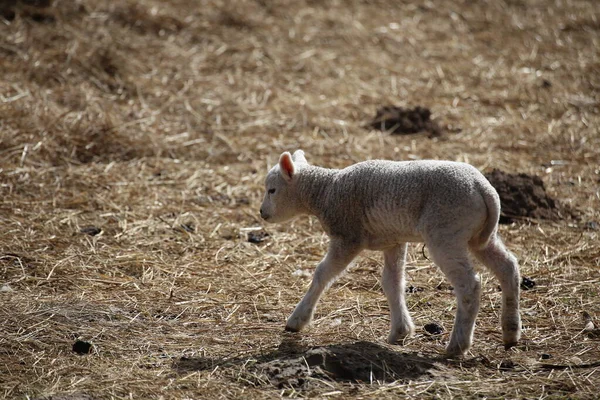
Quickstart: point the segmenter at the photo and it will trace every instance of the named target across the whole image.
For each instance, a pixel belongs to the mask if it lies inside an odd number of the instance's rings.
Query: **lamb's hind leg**
[[[414,332],[414,325],[409,314],[405,301],[405,279],[404,270],[407,245],[404,244],[384,251],[384,267],[382,277],[382,287],[387,298],[390,310],[391,326],[388,342],[394,344],[413,334]]]
[[[329,249],[325,257],[319,264],[316,269],[310,286],[306,294],[296,307],[294,311],[288,319],[286,325],[286,330],[296,332],[301,330],[311,322],[318,301],[323,293],[345,269],[360,251],[360,248],[350,243],[345,243],[340,240],[332,239],[329,246]]]
[[[434,261],[440,268],[453,286],[457,299],[457,311],[454,324],[449,343],[446,349],[447,354],[451,356],[462,355],[471,347],[476,317],[479,310],[481,285],[479,277],[474,270],[473,266],[469,258],[466,244],[463,246],[441,245],[429,242],[428,245],[432,257]]]
[[[520,281],[519,266],[517,260],[514,255],[507,250],[501,240],[495,235],[484,249],[471,249],[475,256],[492,271],[499,281],[502,291],[502,311],[501,320],[504,344],[507,349],[515,345],[518,341],[520,337],[521,327],[521,323],[519,311],[519,289]]]

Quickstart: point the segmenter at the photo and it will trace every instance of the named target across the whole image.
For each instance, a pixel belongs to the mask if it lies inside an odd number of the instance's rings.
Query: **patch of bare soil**
[[[358,382],[369,383],[377,381],[382,382],[391,382],[399,380],[414,380],[424,375],[429,376],[428,371],[435,366],[431,361],[413,355],[407,356],[389,350],[375,344],[363,341],[347,345],[333,345],[325,347],[316,347],[296,356],[278,359],[256,365],[257,369],[268,377],[270,382],[280,388],[287,387],[301,387],[306,385],[310,378],[314,378],[338,381]]]
[[[566,206],[562,205],[547,194],[544,184],[540,177],[526,174],[514,174],[506,173],[495,168],[492,172],[485,174],[486,177],[494,187],[500,195],[501,205],[501,211],[500,224],[508,224],[520,219],[529,218],[556,221],[573,216],[571,212]]]
[[[384,131],[388,131],[393,134],[411,134],[423,132],[427,133],[429,137],[440,136],[442,132],[441,128],[436,121],[431,120],[431,112],[428,108],[417,106],[412,109],[393,106],[385,106],[378,109],[375,117],[370,124],[370,127]]]
[[[293,341],[284,341],[276,351],[258,357],[256,363],[250,366],[246,358],[223,361],[200,358],[182,359],[174,366],[178,371],[186,373],[196,370],[212,370],[217,366],[226,368],[244,365],[246,369],[244,375],[245,380],[256,386],[273,385],[280,389],[285,388],[307,389],[311,387],[311,383],[321,380],[330,381],[360,383],[412,381],[425,378],[431,378],[437,368],[433,360],[418,355],[395,352],[374,343],[363,341],[352,343],[306,348],[299,346]]]

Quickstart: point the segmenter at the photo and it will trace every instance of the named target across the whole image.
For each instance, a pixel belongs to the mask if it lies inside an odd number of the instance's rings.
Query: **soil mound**
[[[506,173],[495,168],[492,172],[485,174],[486,177],[499,194],[501,202],[501,211],[500,224],[507,224],[519,219],[529,218],[538,219],[543,219],[555,221],[563,219],[572,215],[570,211],[548,195],[546,192],[543,182],[540,177],[524,174],[512,174]]]
[[[359,342],[347,345],[336,345],[314,348],[288,358],[283,357],[257,365],[256,369],[266,375],[272,384],[281,388],[286,387],[303,387],[310,378],[352,382],[391,382],[401,379],[408,379],[413,380],[429,372],[434,366],[433,362],[416,356],[407,356],[400,353],[393,352],[381,346],[367,342]]]
[[[427,108],[419,106],[411,109],[393,106],[385,106],[377,110],[376,116],[370,124],[370,127],[384,131],[388,131],[393,134],[412,134],[422,132],[428,133],[430,137],[441,135],[442,132],[440,127],[435,121],[431,120],[431,111]]]

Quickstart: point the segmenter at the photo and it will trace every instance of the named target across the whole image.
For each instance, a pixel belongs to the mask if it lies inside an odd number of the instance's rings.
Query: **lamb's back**
[[[331,219],[334,231],[346,232],[353,231],[362,231],[374,241],[385,241],[392,237],[400,241],[418,241],[422,239],[423,230],[432,224],[451,224],[467,215],[485,213],[485,205],[477,190],[480,185],[489,184],[478,170],[469,164],[455,162],[430,160],[397,162],[380,160],[373,160],[358,163],[339,171],[331,187],[329,201],[334,204]]]

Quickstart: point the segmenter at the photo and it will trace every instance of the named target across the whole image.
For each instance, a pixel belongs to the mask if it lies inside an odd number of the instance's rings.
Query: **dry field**
[[[600,384],[600,331],[593,323],[600,315],[600,131],[600,7],[595,0],[400,0],[239,0],[166,1],[18,0],[0,2],[0,397],[75,400],[103,398],[425,398],[596,398]],[[304,149],[310,162],[337,169],[365,159],[445,159],[467,161],[488,173],[494,170],[540,176],[548,193],[566,210],[553,219],[518,218],[501,226],[501,235],[520,260],[523,275],[536,284],[522,293],[524,336],[518,348],[503,350],[499,324],[500,294],[496,280],[482,270],[483,296],[473,349],[462,360],[442,357],[456,307],[452,290],[419,244],[410,247],[408,301],[418,332],[402,346],[387,346],[388,311],[379,280],[383,260],[379,253],[367,253],[325,294],[311,328],[301,334],[284,333],[285,320],[310,283],[310,275],[325,251],[327,240],[315,218],[301,217],[284,226],[265,225],[258,215],[265,172],[283,150]],[[429,108],[440,134],[395,135],[370,126],[378,108],[392,106]],[[441,335],[428,335],[422,327],[435,321],[445,329]],[[77,340],[92,344],[89,353],[78,354],[72,350]]]

